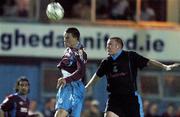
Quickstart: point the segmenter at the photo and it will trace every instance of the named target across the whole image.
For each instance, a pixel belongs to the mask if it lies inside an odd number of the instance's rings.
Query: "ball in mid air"
[[[64,16],[64,10],[62,6],[57,2],[51,2],[53,3],[49,3],[46,10],[47,17],[51,20],[56,21],[61,20]]]

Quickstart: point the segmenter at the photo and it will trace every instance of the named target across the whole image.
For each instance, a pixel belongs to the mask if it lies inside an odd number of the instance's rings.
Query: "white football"
[[[57,2],[51,2],[53,3],[49,3],[46,10],[47,17],[51,20],[57,21],[63,18],[64,16],[64,10],[62,6]]]

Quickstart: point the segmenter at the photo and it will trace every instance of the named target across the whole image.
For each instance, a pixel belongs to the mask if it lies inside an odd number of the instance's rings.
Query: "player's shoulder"
[[[8,102],[11,101],[9,102],[16,100],[17,96],[17,94],[15,92],[14,94],[10,94],[6,96],[4,101],[2,102],[4,103]]]
[[[134,53],[132,54],[136,53],[137,53],[137,52],[130,50],[122,50],[126,53],[131,53],[129,54]]]
[[[7,98],[12,99],[17,97],[19,95],[16,93],[14,93],[9,95],[8,94]]]
[[[109,55],[105,58],[101,60],[103,61],[107,61],[111,59],[111,56]]]
[[[133,56],[140,55],[136,52],[131,50],[129,51],[125,51],[125,53],[130,54],[128,55]]]
[[[110,57],[112,56],[108,56],[100,61],[102,62],[100,63],[106,63],[110,62],[112,58]]]

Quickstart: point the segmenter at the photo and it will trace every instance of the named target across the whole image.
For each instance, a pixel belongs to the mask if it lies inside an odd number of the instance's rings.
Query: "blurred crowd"
[[[174,103],[165,103],[167,104],[162,106],[164,107],[160,107],[163,105],[159,106],[161,105],[156,102],[151,102],[148,100],[144,100],[143,105],[144,113],[145,117],[180,117],[180,105],[179,107]],[[164,109],[163,111],[161,110]],[[160,112],[161,111],[163,112]]]
[[[163,111],[162,109],[162,105],[161,105],[157,102],[144,99],[143,104],[144,113],[144,117],[180,117],[180,107],[179,107],[174,103],[167,103],[164,105],[163,106]],[[35,100],[31,100],[30,107],[29,115],[36,115],[36,117],[54,117],[55,109],[54,110],[55,104],[56,99],[53,97],[46,100],[44,106],[42,110],[38,109],[38,105],[36,101]],[[86,97],[84,101],[84,106],[83,108],[81,117],[103,117],[103,115],[104,113],[100,111],[99,106],[100,105],[98,101],[99,100],[94,99],[91,97]]]
[[[132,0],[107,0],[107,2],[108,3],[104,4],[99,3],[99,6],[97,8],[97,15],[100,18],[104,19],[104,18],[108,19],[119,20],[136,20],[136,2]],[[146,0],[142,0],[141,7],[141,12],[140,19],[144,21],[153,21],[157,20],[156,17],[155,9],[150,5],[150,1]],[[104,10],[105,9],[107,10]]]
[[[0,14],[1,16],[10,17],[16,16],[19,17],[28,17],[29,13],[30,5],[30,0],[2,0],[0,6]]]
[[[33,100],[30,101],[29,114],[29,115],[35,117],[33,116],[38,117],[54,117],[55,110],[54,107],[55,109],[55,104],[56,100],[53,96],[52,98],[48,98],[45,102],[43,108],[44,109],[39,109],[37,101]]]
[[[54,117],[55,112],[55,108],[54,110],[56,99],[53,97],[51,97],[46,100],[44,105],[42,109],[39,109],[38,106],[37,102],[35,100],[31,100],[29,110],[29,115],[33,117]],[[89,97],[87,98],[86,98],[84,102],[84,106],[82,112],[82,116],[80,117],[103,117],[103,113],[101,111],[100,113],[99,106],[99,102],[96,100],[90,97]]]
[[[132,0],[96,0],[96,5],[95,14],[97,19],[103,19],[122,20],[136,20],[136,1]],[[49,1],[44,1],[40,0],[36,1],[32,0],[2,0],[0,6],[0,16],[7,17],[14,17],[14,16],[22,18],[32,18],[36,16],[40,16],[39,17],[38,19],[42,19],[43,18],[40,18],[45,16],[45,9]],[[77,19],[90,20],[91,18],[91,8],[92,4],[91,0],[70,0],[72,1],[64,0],[54,0],[60,3],[63,7],[65,11],[65,18],[68,19]],[[161,21],[165,20],[166,14],[162,11],[166,8],[164,4],[165,1],[159,0],[161,1],[147,0],[142,0],[141,4],[141,8],[140,19],[144,21]],[[160,7],[156,7],[155,4],[158,4],[157,3],[162,5]]]

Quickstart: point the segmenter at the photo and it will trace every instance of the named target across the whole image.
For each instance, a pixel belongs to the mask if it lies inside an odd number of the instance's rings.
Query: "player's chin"
[[[23,95],[27,95],[29,93],[26,91],[24,91],[19,94]]]

